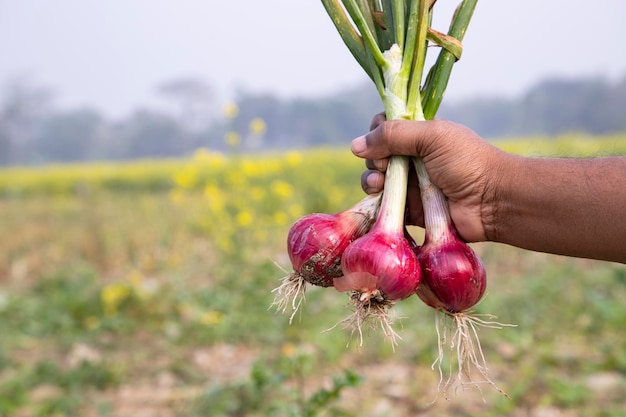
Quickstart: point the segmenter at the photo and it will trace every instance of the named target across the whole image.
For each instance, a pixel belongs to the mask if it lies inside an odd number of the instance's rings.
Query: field
[[[349,314],[346,296],[331,289],[311,289],[299,315],[293,321],[271,309],[272,291],[290,268],[283,241],[292,222],[308,212],[339,212],[363,197],[358,182],[364,163],[342,148],[257,155],[222,155],[201,149],[190,159],[0,169],[0,416],[131,416],[135,417],[196,416],[517,416],[521,417],[626,416],[626,266],[616,264],[533,253],[487,242],[473,245],[486,264],[489,280],[488,292],[476,312],[495,314],[500,322],[517,326],[479,331],[491,377],[511,398],[507,398],[489,387],[461,389],[435,402],[439,373],[431,368],[438,347],[434,313],[415,296],[396,305],[396,329],[402,338],[395,350],[376,330],[366,333],[362,345],[346,330],[333,326]],[[502,148],[523,154],[568,156],[626,154],[626,136],[591,138],[571,136],[553,139],[524,139],[496,143]]]

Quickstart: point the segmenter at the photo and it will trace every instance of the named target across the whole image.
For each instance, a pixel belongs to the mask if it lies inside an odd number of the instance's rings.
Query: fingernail
[[[366,178],[366,184],[369,190],[378,190],[382,181],[382,174],[377,172],[371,172]]]
[[[386,159],[385,160],[381,159],[376,159],[378,160],[373,160],[373,165],[374,163],[375,168],[382,172],[383,172],[386,170],[387,166]]]
[[[351,149],[354,154],[358,155],[365,151],[367,147],[365,136],[360,136],[353,140],[351,144]]]

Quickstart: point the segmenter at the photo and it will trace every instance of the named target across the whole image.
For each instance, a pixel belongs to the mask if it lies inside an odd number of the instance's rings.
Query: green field
[[[500,322],[518,325],[501,329],[481,328],[480,336],[492,379],[511,397],[507,399],[489,387],[459,390],[433,404],[440,375],[430,367],[438,352],[434,312],[414,297],[397,304],[399,343],[395,349],[376,331],[366,333],[362,346],[341,326],[326,331],[350,314],[346,296],[331,289],[310,289],[300,315],[289,326],[288,317],[269,309],[275,288],[290,267],[283,243],[291,223],[308,212],[339,212],[363,197],[358,180],[364,164],[345,150],[318,150],[233,157],[200,150],[190,159],[0,169],[0,416],[469,416],[626,416],[626,266],[540,254],[491,243],[473,245],[485,262],[489,281],[487,293],[476,312],[495,314]],[[502,148],[523,154],[568,156],[626,154],[626,136],[591,138],[571,136],[554,139],[523,139],[496,143]]]

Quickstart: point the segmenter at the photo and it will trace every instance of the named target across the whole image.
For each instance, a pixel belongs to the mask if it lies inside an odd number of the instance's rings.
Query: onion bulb
[[[440,189],[430,182],[422,161],[416,158],[414,161],[419,183],[425,222],[425,237],[423,245],[415,250],[423,273],[422,280],[416,292],[422,301],[438,311],[436,324],[438,337],[439,354],[435,362],[438,366],[442,377],[439,388],[446,391],[456,382],[462,385],[471,384],[477,387],[479,383],[488,383],[504,394],[490,379],[478,336],[476,326],[483,326],[500,328],[502,324],[481,319],[486,316],[473,314],[470,309],[476,305],[485,293],[486,285],[486,274],[484,265],[474,250],[461,239],[456,230],[450,216],[447,200]],[[458,370],[455,378],[449,378],[444,384],[441,368],[444,357],[444,346],[447,342],[456,353]],[[476,382],[472,377],[473,370],[477,371],[484,380]],[[494,317],[487,314],[488,319]]]
[[[397,301],[402,300],[414,294],[421,279],[421,273],[418,261],[413,250],[413,242],[409,242],[405,237],[404,212],[406,197],[406,181],[408,169],[408,158],[393,156],[387,172],[381,206],[376,222],[371,231],[351,243],[344,252],[341,262],[343,276],[334,279],[334,286],[338,291],[349,292],[351,302],[355,309],[355,313],[344,321],[362,336],[361,326],[363,322],[380,323],[383,333],[395,344],[396,334],[391,327],[391,322],[388,310]]]
[[[302,217],[295,222],[290,229],[287,238],[287,244],[288,254],[294,271],[282,279],[281,285],[275,289],[276,295],[273,305],[284,312],[290,303],[293,309],[291,320],[304,298],[307,284],[324,287],[333,286],[333,279],[342,275],[341,265],[341,257],[346,247],[353,241],[367,232],[374,223],[380,200],[380,194],[373,194],[364,198],[351,208],[336,214],[314,213]]]

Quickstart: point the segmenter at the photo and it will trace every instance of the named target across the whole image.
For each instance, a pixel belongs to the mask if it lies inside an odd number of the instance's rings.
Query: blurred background
[[[433,404],[439,376],[430,366],[438,349],[434,313],[415,298],[397,305],[400,345],[394,350],[374,329],[361,346],[339,327],[325,333],[350,312],[343,294],[313,288],[295,322],[269,308],[273,290],[290,268],[283,244],[290,224],[305,213],[342,211],[363,197],[358,180],[364,164],[349,153],[349,141],[367,130],[371,117],[382,109],[379,96],[338,36],[320,1],[290,0],[210,2],[187,0],[80,1],[0,0],[0,257],[0,416],[196,416],[339,416],[424,415],[537,416],[626,416],[626,268],[622,265],[533,253],[490,243],[473,245],[485,262],[490,281],[487,297],[477,308],[479,313],[492,313],[516,328],[480,330],[483,347],[493,378],[511,397],[507,399],[486,386],[482,393],[469,387]],[[598,156],[626,153],[626,55],[624,51],[626,3],[616,0],[480,1],[464,41],[464,55],[455,67],[438,117],[463,122],[504,150],[527,155]],[[432,25],[444,33],[458,1],[438,0]]]

